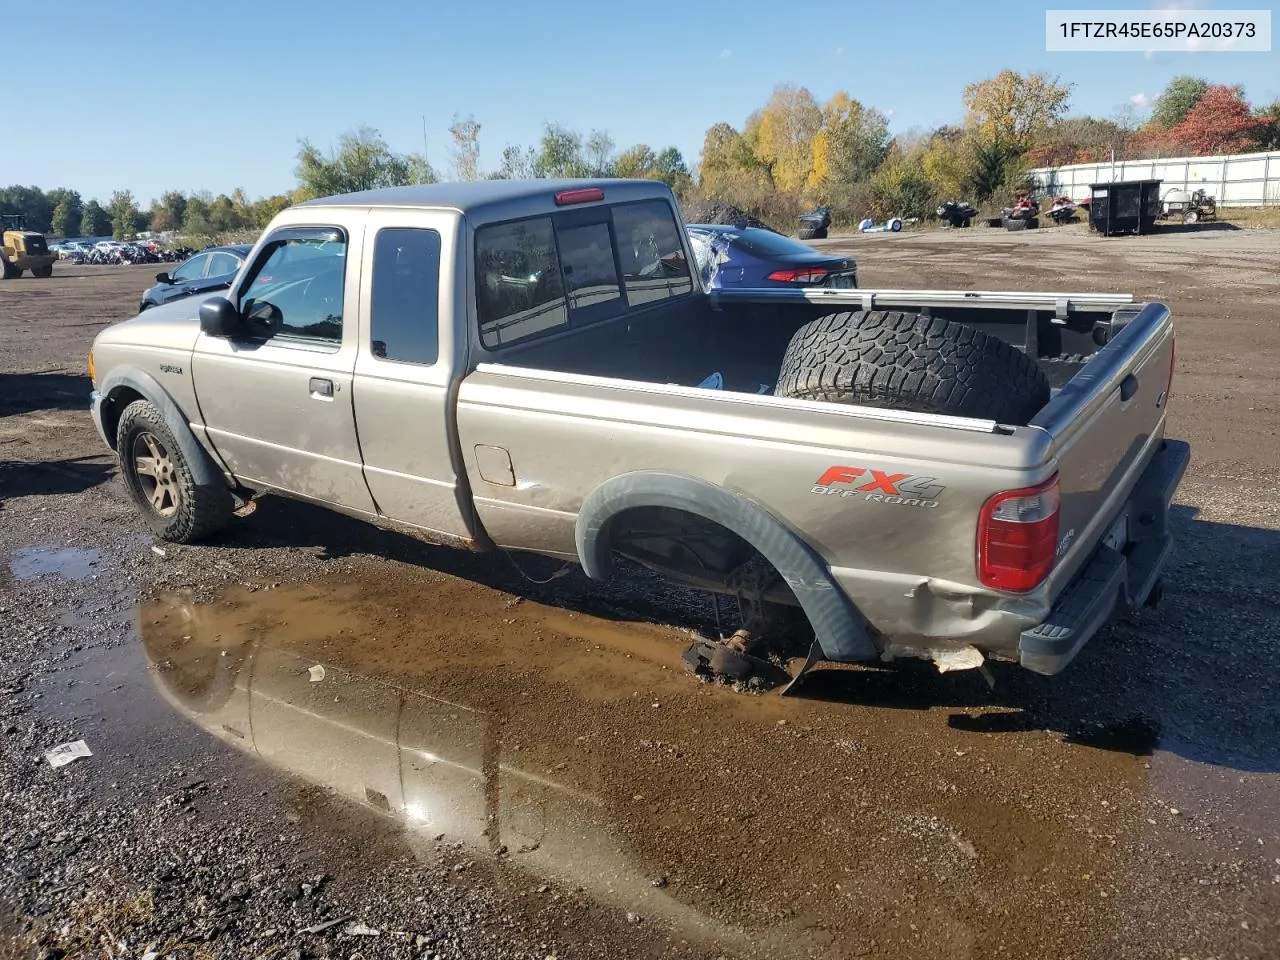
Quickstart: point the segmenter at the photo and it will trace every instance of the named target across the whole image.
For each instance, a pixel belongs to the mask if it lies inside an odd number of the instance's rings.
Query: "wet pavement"
[[[302,505],[269,499],[198,549],[158,544],[145,533],[85,412],[84,356],[95,330],[133,308],[147,270],[71,268],[32,301],[19,284],[0,320],[0,959],[74,957],[467,958],[850,957],[1212,960],[1280,957],[1280,588],[1280,348],[1274,230],[1104,241],[1051,230],[1032,238],[959,231],[937,236],[879,235],[841,241],[877,287],[1127,290],[1168,299],[1178,322],[1178,364],[1168,432],[1193,444],[1193,462],[1178,494],[1164,604],[1099,634],[1060,677],[1042,678],[996,664],[994,691],[972,672],[940,676],[926,663],[887,670],[823,668],[791,699],[700,685],[681,669],[688,628],[716,628],[707,596],[668,588],[631,567],[604,585],[577,572],[543,586],[525,582],[508,559],[435,548]],[[43,752],[82,738],[94,755],[52,770]],[[559,564],[518,561],[540,581]]]
[[[798,698],[741,694],[696,682],[678,667],[687,632],[560,608],[427,570],[371,570],[296,584],[250,583],[198,601],[191,592],[164,593],[139,609],[137,641],[107,654],[89,653],[40,709],[127,756],[190,724],[225,748],[338,801],[317,807],[295,804],[300,829],[336,846],[346,830],[392,836],[426,867],[455,869],[509,897],[579,896],[665,940],[711,956],[1092,956],[1091,943],[1115,950],[1180,933],[1171,905],[1182,903],[1204,935],[1206,922],[1250,932],[1258,944],[1275,944],[1280,913],[1280,799],[1275,747],[1259,742],[1214,753],[1212,730],[1191,717],[1131,714],[1133,697],[1116,698],[1112,718],[1086,720],[1053,689],[1009,667],[990,691],[977,675],[940,677],[926,669],[824,669],[807,680]]]

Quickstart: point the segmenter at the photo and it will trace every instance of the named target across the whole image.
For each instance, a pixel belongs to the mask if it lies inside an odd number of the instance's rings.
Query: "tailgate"
[[[1147,304],[1109,341],[1029,424],[1046,430],[1053,439],[1051,451],[1058,464],[1061,495],[1058,562],[1049,582],[1055,595],[1073,576],[1101,539],[1127,541],[1127,518],[1123,513],[1128,496],[1163,437],[1174,350],[1174,334],[1169,310],[1162,304]]]

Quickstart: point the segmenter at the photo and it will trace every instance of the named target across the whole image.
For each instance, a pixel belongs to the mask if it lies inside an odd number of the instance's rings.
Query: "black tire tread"
[[[172,431],[157,407],[148,400],[136,400],[126,408],[119,419],[116,448],[126,487],[152,530],[164,540],[180,544],[194,543],[207,538],[225,527],[230,521],[234,507],[233,499],[227,486],[202,486],[197,483]],[[130,451],[134,432],[137,427],[145,428],[160,438],[177,465],[180,489],[179,508],[173,517],[165,518],[158,515],[149,504],[134,472]]]
[[[807,323],[795,333],[785,353],[775,392],[778,396],[993,420],[1023,426],[1050,400],[1050,382],[1037,363],[1013,346],[970,327],[941,318],[896,311],[837,312]]]
[[[798,229],[798,240],[804,240],[821,239],[820,232],[825,236],[825,231],[820,231],[818,228],[803,226]]]

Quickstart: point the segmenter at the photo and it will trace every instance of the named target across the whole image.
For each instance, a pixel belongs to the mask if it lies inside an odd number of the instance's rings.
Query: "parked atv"
[[[978,214],[977,208],[968,203],[961,203],[953,200],[949,200],[940,205],[936,212],[938,217],[947,225],[953,228],[969,228],[972,219],[976,218]]]
[[[1066,196],[1059,196],[1053,200],[1048,212],[1053,222],[1059,225],[1075,221],[1076,216],[1077,204]]]
[[[829,207],[820,207],[799,217],[800,225],[798,236],[800,240],[823,239],[827,238],[832,219]]]
[[[1002,212],[1002,222],[1007,230],[1012,231],[1038,228],[1038,221],[1039,205],[1035,200],[1029,197],[1020,197],[1013,206],[1004,208]]]

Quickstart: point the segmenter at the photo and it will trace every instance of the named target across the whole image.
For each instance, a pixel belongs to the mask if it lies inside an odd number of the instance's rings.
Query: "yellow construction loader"
[[[37,232],[26,230],[22,216],[4,216],[3,244],[0,248],[0,277],[7,280],[19,278],[25,270],[30,270],[33,277],[47,278],[52,276],[54,263],[57,259],[57,255],[49,251],[45,236]]]

